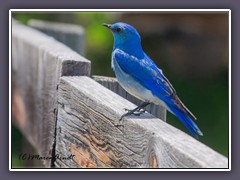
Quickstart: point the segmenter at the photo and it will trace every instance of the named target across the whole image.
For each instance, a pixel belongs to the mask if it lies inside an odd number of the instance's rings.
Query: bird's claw
[[[135,111],[124,108],[125,111],[129,111],[128,112],[122,115],[120,119],[120,122],[124,117],[134,114],[132,115],[140,116],[141,114],[147,112],[143,109],[137,110]]]
[[[135,114],[142,113],[146,111],[143,109],[137,110],[136,109],[133,113],[132,110],[125,108],[123,109],[126,111],[128,111],[128,113]],[[127,114],[127,113],[126,112],[126,114]]]

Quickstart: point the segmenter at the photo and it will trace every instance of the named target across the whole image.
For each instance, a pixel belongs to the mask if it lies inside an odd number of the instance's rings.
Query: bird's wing
[[[139,59],[126,53],[119,49],[115,49],[113,57],[114,58],[122,70],[126,73],[130,75],[137,81],[146,88],[156,95],[163,97],[168,97],[172,95],[175,91],[172,86],[166,78],[161,72],[150,58],[147,58]]]
[[[162,72],[162,70],[158,68],[152,60],[146,55],[145,55],[143,59],[139,59],[133,56],[131,56],[123,51],[117,48],[114,52],[113,58],[115,59],[122,70],[126,73],[130,75],[143,86],[149,90],[155,95],[161,99],[167,104],[173,105],[176,106],[184,111],[194,119],[196,119],[196,118],[187,108],[181,101],[176,94],[175,90],[169,81],[164,75]]]

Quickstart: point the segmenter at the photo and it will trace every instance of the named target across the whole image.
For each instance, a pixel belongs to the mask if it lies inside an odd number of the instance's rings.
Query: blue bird
[[[114,38],[114,44],[112,54],[112,58],[111,65],[115,73],[117,79],[120,85],[129,93],[134,96],[143,101],[136,109],[130,110],[125,114],[122,117],[133,114],[140,111],[143,108],[152,103],[163,106],[169,111],[181,120],[181,121],[192,134],[196,138],[198,138],[198,135],[203,136],[203,134],[193,120],[196,120],[196,118],[187,108],[181,101],[178,97],[175,90],[169,81],[164,75],[163,73],[143,50],[141,44],[141,38],[139,34],[135,28],[128,24],[121,22],[113,24],[105,24],[103,25],[110,29],[113,34]]]

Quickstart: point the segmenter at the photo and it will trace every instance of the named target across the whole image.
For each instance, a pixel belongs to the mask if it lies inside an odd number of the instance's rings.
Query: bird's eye
[[[116,28],[116,32],[119,32],[117,33],[121,32],[121,28]]]

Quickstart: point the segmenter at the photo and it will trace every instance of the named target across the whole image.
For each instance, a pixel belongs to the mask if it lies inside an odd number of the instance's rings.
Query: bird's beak
[[[102,25],[110,29],[111,29],[112,25],[110,24],[103,23],[105,24]]]

